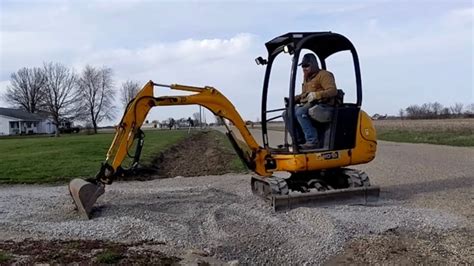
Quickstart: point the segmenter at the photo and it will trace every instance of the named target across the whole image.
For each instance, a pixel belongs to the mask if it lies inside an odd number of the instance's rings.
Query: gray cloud
[[[235,2],[95,1],[62,1],[16,2],[2,1],[1,16],[1,46],[0,93],[8,83],[9,75],[22,67],[41,66],[44,61],[60,62],[80,70],[86,64],[105,65],[114,69],[117,86],[124,80],[133,79],[144,83],[150,79],[165,83],[180,83],[192,85],[210,85],[220,88],[232,101],[245,118],[254,119],[260,115],[260,102],[263,68],[255,65],[252,58],[266,54],[263,43],[277,35],[292,31],[307,31],[330,30],[344,34],[352,40],[358,50],[362,65],[364,88],[364,107],[370,113],[397,113],[398,109],[411,104],[437,100],[446,105],[456,102],[473,102],[472,69],[472,5],[468,2],[418,2],[366,1],[361,4],[343,1],[316,3],[305,1],[296,3],[280,1]],[[282,59],[272,78],[271,106],[279,107],[286,92],[289,74],[286,59]],[[335,58],[330,66],[336,75],[338,86],[349,91],[353,86],[353,74],[345,59]],[[152,111],[152,119],[165,119],[171,115],[190,116],[194,109],[169,108],[165,113]],[[454,76],[457,93],[450,93],[447,89],[453,81],[445,75]]]

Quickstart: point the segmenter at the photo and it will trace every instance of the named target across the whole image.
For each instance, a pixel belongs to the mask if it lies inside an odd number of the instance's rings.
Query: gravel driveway
[[[66,185],[56,186],[0,186],[0,239],[94,239],[127,242],[149,240],[157,244],[154,248],[171,256],[183,256],[191,252],[207,258],[210,263],[224,262],[249,264],[321,264],[339,254],[344,254],[348,244],[356,240],[382,236],[394,231],[407,235],[452,235],[450,246],[444,249],[448,254],[445,262],[473,264],[473,211],[474,149],[418,144],[401,144],[380,141],[376,159],[371,163],[356,167],[366,171],[374,184],[381,185],[381,200],[374,206],[341,206],[326,208],[299,208],[275,214],[268,205],[252,195],[249,187],[250,175],[233,174],[187,178],[175,178],[138,182],[115,182],[97,202],[97,209],[92,220],[83,220],[75,213]]]

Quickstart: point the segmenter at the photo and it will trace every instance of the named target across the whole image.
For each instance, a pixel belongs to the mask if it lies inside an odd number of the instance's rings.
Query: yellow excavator
[[[263,86],[261,114],[261,127],[263,146],[259,145],[246,126],[246,124],[231,102],[214,87],[197,87],[174,84],[170,85],[158,84],[150,80],[128,105],[122,118],[116,129],[116,133],[105,160],[95,178],[85,180],[77,178],[70,182],[69,191],[79,212],[86,218],[91,218],[94,203],[105,191],[105,186],[111,184],[117,177],[138,166],[140,155],[144,142],[141,127],[150,109],[156,106],[201,105],[223,120],[227,119],[231,123],[225,123],[229,140],[244,163],[253,173],[250,184],[253,193],[270,202],[276,211],[302,206],[313,206],[333,204],[364,204],[378,200],[380,189],[376,186],[372,186],[366,173],[359,170],[347,168],[347,166],[366,163],[374,159],[377,147],[376,134],[371,118],[361,109],[362,97],[362,86],[359,62],[356,50],[351,42],[341,34],[329,32],[291,32],[275,38],[265,44],[268,52],[268,58],[259,57],[255,60],[258,65],[266,65],[266,69]],[[344,102],[342,90],[338,91],[338,104],[320,111],[326,118],[318,122],[317,114],[313,117],[321,145],[306,151],[295,141],[288,142],[288,131],[292,137],[296,135],[296,127],[285,126],[285,134],[284,143],[275,147],[269,146],[269,124],[282,116],[283,111],[287,111],[287,125],[295,125],[295,86],[301,51],[309,51],[317,57],[322,69],[326,69],[326,59],[334,54],[341,52],[349,52],[354,65],[355,79],[355,102],[350,103]],[[277,57],[284,54],[291,56],[291,65],[288,98],[283,108],[268,110],[267,103],[270,77],[273,63]],[[154,87],[166,87],[171,89],[190,92],[190,95],[154,97]],[[132,166],[127,169],[122,168],[122,164],[131,149],[135,149]],[[287,176],[283,177],[277,172],[288,172]],[[234,130],[240,132],[240,137],[236,137]],[[268,117],[273,113],[278,113],[273,117]]]

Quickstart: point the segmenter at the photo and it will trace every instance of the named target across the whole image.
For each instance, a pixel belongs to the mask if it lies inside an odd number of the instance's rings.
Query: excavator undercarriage
[[[361,204],[366,205],[377,201],[379,196],[380,188],[376,186],[371,186],[369,179],[366,173],[362,171],[344,168],[325,171],[318,171],[292,174],[289,178],[284,178],[275,176],[267,177],[253,176],[251,180],[251,188],[253,193],[271,204],[275,211],[285,210],[305,206],[328,206],[336,204]]]

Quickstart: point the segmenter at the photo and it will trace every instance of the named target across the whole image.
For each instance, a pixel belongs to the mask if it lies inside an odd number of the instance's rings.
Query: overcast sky
[[[9,84],[10,74],[21,68],[42,66],[43,62],[60,62],[80,72],[86,64],[112,67],[117,90],[124,80],[135,80],[143,84],[150,79],[158,83],[175,83],[199,86],[209,85],[220,89],[233,103],[244,118],[254,120],[260,117],[260,102],[264,67],[254,64],[254,58],[267,55],[264,43],[279,35],[294,31],[331,31],[343,34],[351,40],[357,49],[361,63],[363,90],[363,109],[370,113],[393,114],[410,105],[438,101],[446,107],[458,102],[466,105],[474,102],[473,75],[473,23],[474,11],[472,1],[447,0],[443,1],[160,1],[136,0],[108,1],[104,0],[88,1],[2,1],[0,12],[1,23],[0,50],[0,94]],[[269,106],[280,107],[283,103],[282,97],[287,96],[290,57],[286,54],[277,63],[271,82]],[[328,60],[328,69],[335,73],[337,86],[345,91],[350,99],[354,81],[351,62],[342,55]],[[150,120],[193,116],[198,107],[157,107],[148,115]],[[164,89],[157,89],[156,95],[175,93]],[[0,100],[0,107],[9,106]],[[117,96],[117,106],[123,110]],[[208,115],[208,122],[215,120]]]

